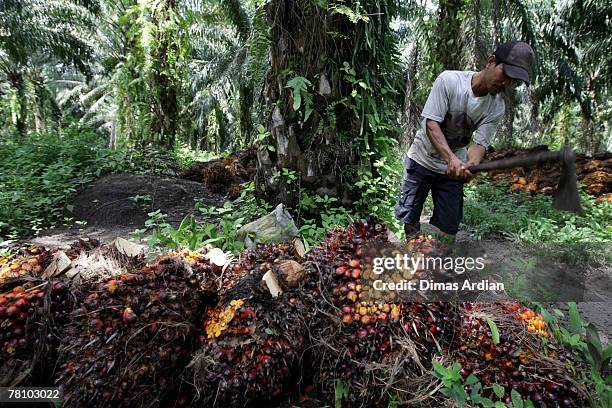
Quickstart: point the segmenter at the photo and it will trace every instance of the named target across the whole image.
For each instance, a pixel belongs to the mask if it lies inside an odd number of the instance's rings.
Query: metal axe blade
[[[575,169],[575,154],[569,146],[566,146],[557,152],[553,152],[545,151],[527,155],[508,158],[485,162],[469,168],[472,173],[482,171],[498,170],[542,164],[546,162],[556,161],[560,162],[562,172],[553,201],[553,207],[558,210],[569,211],[582,214],[583,212],[577,187],[577,179]]]
[[[577,186],[576,168],[575,163],[576,158],[575,154],[571,148],[566,146],[561,149],[560,154],[561,174],[553,200],[553,208],[564,211],[570,211],[581,215],[583,212]]]

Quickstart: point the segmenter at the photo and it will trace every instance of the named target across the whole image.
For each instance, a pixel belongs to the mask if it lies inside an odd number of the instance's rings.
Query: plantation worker
[[[478,72],[468,71],[443,71],[435,81],[422,112],[422,122],[404,162],[404,176],[398,201],[395,208],[395,215],[404,225],[407,239],[417,234],[420,229],[420,218],[424,203],[431,189],[434,207],[430,223],[441,231],[443,240],[453,241],[463,215],[463,185],[474,177],[468,168],[481,162],[499,126],[505,110],[505,106],[501,93],[512,89],[522,83],[530,85],[534,52],[526,42],[512,41],[499,46],[488,59],[484,68]]]

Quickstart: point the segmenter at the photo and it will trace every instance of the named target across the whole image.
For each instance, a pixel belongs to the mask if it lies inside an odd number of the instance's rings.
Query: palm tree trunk
[[[437,45],[436,53],[445,70],[457,70],[461,69],[460,64],[459,41],[461,29],[461,19],[460,12],[463,7],[463,0],[440,0],[438,12],[438,28],[437,28],[439,39]]]
[[[243,80],[239,87],[239,118],[241,141],[243,145],[247,145],[249,142],[253,132],[252,110],[254,101],[254,85],[251,81]]]
[[[404,151],[409,147],[413,140],[417,129],[419,125],[420,112],[414,100],[416,87],[416,78],[419,56],[419,47],[418,42],[416,42],[411,52],[408,65],[406,79],[406,91],[404,103],[404,107],[401,124],[402,126],[402,137],[400,141],[400,148]]]
[[[173,76],[176,69],[176,61],[170,58],[170,55],[177,56],[179,52],[175,36],[176,33],[163,28],[166,23],[173,19],[176,11],[177,5],[175,0],[165,0],[161,11],[155,21],[157,28],[157,61],[159,66],[154,75],[155,89],[157,93],[154,109],[155,116],[151,128],[153,134],[160,135],[161,146],[167,149],[173,149],[175,144],[178,125],[178,111],[177,84]]]
[[[358,135],[360,124],[347,106],[335,102],[350,94],[351,90],[343,79],[339,67],[342,61],[351,61],[354,37],[354,25],[345,16],[338,14],[332,15],[327,6],[320,6],[312,0],[272,0],[267,7],[268,18],[272,23],[272,37],[270,55],[270,66],[264,91],[269,113],[266,122],[272,136],[263,143],[273,148],[259,148],[256,185],[258,194],[266,196],[270,201],[291,206],[298,202],[300,187],[316,193],[342,199],[347,193],[342,184],[355,169],[358,159],[351,142],[338,134],[338,128],[349,134]],[[298,95],[286,84],[296,78],[308,81],[305,90]],[[294,110],[294,102],[300,96],[301,101],[298,109]],[[332,37],[331,32],[340,34]]]
[[[502,130],[500,133],[502,133],[498,140],[501,140],[500,146],[504,147],[510,147],[514,144],[513,136],[513,123],[515,110],[514,95],[509,95],[503,94],[503,98],[505,103],[505,109]]]
[[[27,127],[28,105],[25,79],[22,73],[18,72],[14,72],[9,75],[9,81],[16,92],[18,105],[18,109],[16,113],[16,117],[15,124],[18,135],[25,136],[27,131]]]

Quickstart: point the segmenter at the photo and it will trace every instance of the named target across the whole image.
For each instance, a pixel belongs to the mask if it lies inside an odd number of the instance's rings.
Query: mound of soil
[[[559,163],[548,163],[542,166],[534,166],[495,171],[488,173],[493,181],[511,181],[511,192],[521,191],[551,195],[554,191],[561,175],[561,169]],[[612,152],[602,152],[591,156],[578,154],[576,158],[576,171],[578,182],[584,186],[586,192],[592,196],[599,197],[599,201],[604,201],[612,202]],[[495,151],[487,153],[487,160],[494,160],[530,154],[539,151],[548,150],[548,146],[539,146],[529,149],[508,149]]]
[[[186,179],[203,183],[211,191],[219,194],[226,195],[231,199],[237,198],[240,194],[240,184],[253,180],[256,172],[257,152],[255,148],[251,148],[231,154],[224,158],[215,159],[207,162],[195,162],[190,169],[183,173],[182,177]]]
[[[210,192],[202,184],[178,178],[170,178],[151,175],[144,175],[114,174],[99,179],[88,186],[77,196],[73,204],[74,208],[70,215],[79,220],[86,221],[88,226],[120,226],[137,228],[143,226],[148,217],[148,213],[158,210],[167,215],[167,219],[171,224],[178,223],[187,215],[193,212],[196,201],[213,206],[221,206],[224,201],[223,197]]]
[[[208,190],[203,184],[183,179],[156,175],[113,174],[101,178],[88,185],[80,192],[72,203],[72,212],[66,211],[65,216],[75,220],[71,224],[40,232],[37,236],[24,240],[22,244],[26,242],[51,248],[65,248],[85,237],[108,243],[117,237],[127,238],[134,230],[143,228],[150,212],[158,210],[167,215],[166,221],[176,228],[185,216],[193,214],[200,220],[194,212],[196,200],[208,206],[222,206],[225,198]],[[207,222],[213,222],[213,220],[203,220]]]

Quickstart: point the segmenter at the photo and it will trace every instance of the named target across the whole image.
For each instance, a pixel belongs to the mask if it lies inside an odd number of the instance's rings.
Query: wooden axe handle
[[[478,165],[469,167],[471,173],[482,171],[498,170],[512,168],[534,165],[552,161],[560,161],[562,158],[562,152],[553,152],[545,151],[528,155],[508,158],[484,162]]]

